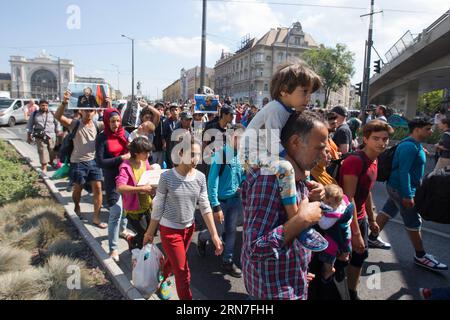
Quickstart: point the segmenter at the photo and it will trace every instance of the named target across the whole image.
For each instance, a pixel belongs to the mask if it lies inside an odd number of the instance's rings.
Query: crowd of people
[[[186,254],[196,229],[196,211],[200,214],[207,227],[198,234],[197,250],[201,256],[206,255],[208,242],[214,245],[216,255],[221,255],[222,270],[233,277],[242,278],[250,299],[320,299],[334,286],[338,271],[345,270],[349,298],[358,301],[359,278],[370,248],[390,249],[391,245],[379,236],[388,222],[400,212],[414,250],[412,261],[418,265],[433,270],[447,270],[447,266],[432,255],[424,247],[421,234],[422,220],[414,205],[415,193],[424,175],[426,156],[422,143],[432,132],[432,123],[423,117],[409,121],[409,135],[397,146],[386,188],[389,195],[381,211],[376,212],[371,192],[377,179],[378,157],[386,151],[393,128],[387,123],[385,106],[378,106],[366,123],[349,121],[346,107],[336,106],[328,111],[314,112],[307,109],[311,94],[322,86],[321,78],[304,63],[290,63],[279,67],[272,79],[270,89],[272,100],[265,99],[262,106],[238,103],[233,106],[230,97],[222,100],[216,113],[205,114],[196,111],[193,104],[161,103],[151,104],[143,100],[136,101],[119,110],[110,106],[105,110],[83,109],[70,118],[65,115],[71,92],[66,92],[63,101],[54,115],[48,111],[48,102],[43,100],[28,116],[28,142],[36,141],[43,172],[54,161],[56,136],[65,136],[72,146],[67,162],[70,166],[69,180],[73,184],[72,197],[77,215],[83,217],[80,207],[81,192],[85,187],[92,192],[94,208],[92,223],[99,228],[108,229],[109,252],[112,259],[119,262],[118,237],[127,239],[130,250],[152,242],[159,233],[165,258],[158,295],[163,299],[170,298],[168,277],[173,274],[179,299],[191,300],[190,271]],[[445,133],[437,147],[441,152],[438,169],[449,165],[450,140],[449,117],[442,117],[438,125]],[[146,170],[169,169],[161,174],[158,186],[138,184]],[[240,261],[234,256],[238,223],[243,219],[243,235]],[[109,210],[108,224],[101,221],[100,211],[104,202]],[[311,294],[310,286],[311,280],[321,288],[323,295]],[[313,261],[319,266],[316,271],[312,266]]]

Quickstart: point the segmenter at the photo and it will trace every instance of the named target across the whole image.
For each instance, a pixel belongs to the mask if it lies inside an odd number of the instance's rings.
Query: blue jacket
[[[421,144],[410,137],[401,140],[409,142],[403,142],[399,144],[394,155],[391,174],[388,183],[389,186],[399,191],[402,197],[406,199],[410,199],[414,198],[417,189],[424,175],[426,160],[426,156]]]
[[[219,172],[223,162],[222,160],[223,156],[223,149],[221,149],[213,155],[208,177],[208,197],[214,212],[217,212],[218,207],[221,205],[219,200],[225,200],[239,196],[238,190],[245,179],[244,171],[241,165],[236,151],[227,145],[225,145],[226,158],[229,163],[225,165],[222,175],[219,178]]]

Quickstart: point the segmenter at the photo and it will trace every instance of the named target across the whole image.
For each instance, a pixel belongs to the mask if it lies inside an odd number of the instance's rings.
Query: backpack
[[[69,162],[70,162],[70,158],[74,148],[73,140],[76,134],[81,122],[77,120],[77,123],[75,127],[63,140],[60,147],[58,156],[60,160],[62,163]]]
[[[362,173],[366,171],[368,167],[367,164],[366,160],[362,154],[358,152],[351,152],[346,154],[342,157],[341,158],[336,160],[332,160],[330,165],[326,168],[327,173],[336,181],[339,183],[340,174],[340,170],[345,159],[352,155],[354,155],[360,158],[363,162],[363,168]]]
[[[131,127],[135,128],[136,120],[137,119],[138,107],[137,103],[133,103],[129,100],[128,102],[122,117],[122,123],[123,127],[128,128],[126,127]]]
[[[381,182],[385,182],[388,181],[391,174],[393,168],[392,167],[393,161],[397,148],[401,143],[408,142],[415,143],[410,140],[404,140],[391,147],[387,149],[381,154],[379,155],[378,160],[378,168],[377,181]],[[419,150],[417,154],[420,152],[420,147]]]
[[[71,132],[64,138],[62,142],[59,150],[58,157],[62,163],[66,163],[64,162],[70,163],[71,154],[72,154],[74,147],[73,140],[81,123],[81,120],[77,120],[76,119],[77,123],[75,127],[72,132]],[[96,121],[94,121],[94,125],[98,135],[100,130],[99,129]]]
[[[450,224],[450,198],[448,195],[450,188],[450,165],[427,176],[422,183],[417,189],[415,197],[415,207],[425,221],[426,220],[446,224]]]

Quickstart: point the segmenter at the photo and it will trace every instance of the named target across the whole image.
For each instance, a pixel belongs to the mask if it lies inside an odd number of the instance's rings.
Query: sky
[[[0,72],[11,72],[8,58],[12,55],[20,55],[30,58],[37,57],[44,50],[49,54],[74,61],[76,76],[104,77],[111,85],[127,94],[131,94],[131,41],[120,36],[123,34],[135,39],[135,81],[142,81],[142,93],[153,99],[161,98],[163,89],[178,79],[182,68],[189,69],[200,64],[202,13],[202,2],[198,0],[130,0],[125,1],[87,0],[42,0],[38,1],[20,0],[0,0],[0,7],[3,13],[0,22]],[[209,0],[207,12],[207,67],[213,67],[223,50],[230,52],[236,51],[242,38],[247,35],[259,38],[272,28],[286,27],[297,21],[301,22],[304,32],[308,33],[319,43],[332,48],[338,43],[343,43],[354,53],[355,65],[355,74],[352,79],[353,84],[361,81],[364,58],[364,45],[368,34],[369,18],[359,16],[370,12],[370,0],[308,0],[304,1],[288,0]],[[450,0],[375,0],[375,11],[384,11],[374,16],[374,47],[382,57],[409,29],[413,35],[417,35],[450,8]],[[372,61],[379,58],[372,52]]]

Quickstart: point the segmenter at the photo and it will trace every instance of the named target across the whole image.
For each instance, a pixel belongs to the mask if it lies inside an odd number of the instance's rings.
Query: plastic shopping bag
[[[152,244],[148,244],[137,252],[135,251],[133,255],[135,257],[137,256],[135,267],[133,268],[132,275],[132,280],[134,285],[142,294],[146,295],[150,295],[154,293],[158,288],[159,282],[158,276],[161,268],[161,262],[163,259],[163,255],[156,245]]]
[[[70,166],[66,161],[63,166],[56,171],[51,178],[51,180],[57,180],[65,178],[69,176]]]

